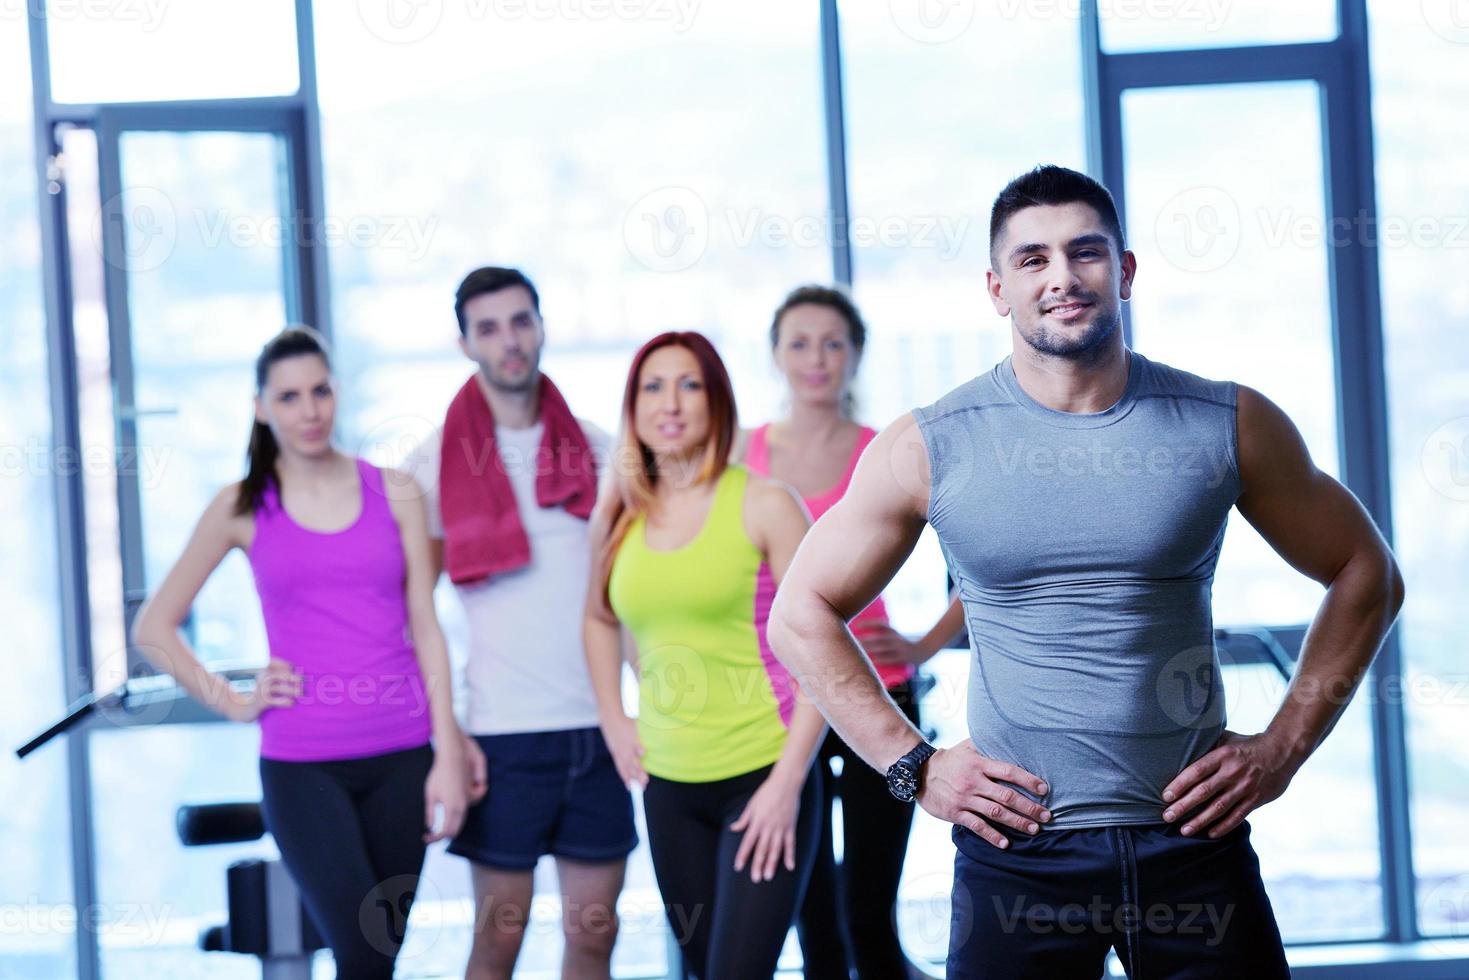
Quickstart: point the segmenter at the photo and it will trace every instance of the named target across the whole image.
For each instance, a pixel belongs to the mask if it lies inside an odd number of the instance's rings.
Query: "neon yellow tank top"
[[[794,700],[794,684],[766,643],[764,625],[756,616],[756,588],[764,557],[744,530],[742,510],[749,471],[733,464],[721,474],[706,522],[689,545],[670,551],[652,550],[646,545],[644,516],[637,518],[629,528],[614,561],[609,580],[609,597],[614,614],[628,627],[637,644],[639,668],[639,733],[645,749],[643,767],[649,774],[678,782],[709,782],[745,774],[775,762],[783,751]]]

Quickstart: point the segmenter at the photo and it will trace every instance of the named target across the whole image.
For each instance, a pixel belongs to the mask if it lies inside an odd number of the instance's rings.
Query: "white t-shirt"
[[[599,723],[584,653],[582,629],[584,600],[590,569],[588,522],[568,513],[564,507],[541,508],[535,494],[535,456],[543,436],[542,422],[524,430],[496,426],[497,448],[512,487],[530,547],[530,564],[456,589],[466,614],[469,648],[465,671],[467,732],[484,735],[594,727]],[[424,490],[430,537],[443,539],[438,490],[442,429],[438,429],[403,464]],[[599,464],[606,462],[612,439],[594,424],[578,419]]]

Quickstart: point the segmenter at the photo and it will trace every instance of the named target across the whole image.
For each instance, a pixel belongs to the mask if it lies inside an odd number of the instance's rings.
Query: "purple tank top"
[[[268,485],[255,516],[255,535],[248,554],[261,604],[271,656],[291,662],[303,676],[302,694],[291,707],[267,709],[260,717],[261,757],[281,761],[317,761],[365,757],[427,744],[431,731],[429,704],[409,631],[405,591],[405,560],[398,526],[385,495],[382,475],[376,467],[361,458],[355,460],[361,482],[362,510],[356,522],[340,532],[316,532],[298,525],[283,509],[275,483]]]

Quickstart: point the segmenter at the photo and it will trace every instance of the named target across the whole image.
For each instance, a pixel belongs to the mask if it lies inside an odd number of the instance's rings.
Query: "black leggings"
[[[772,880],[752,883],[748,861],[743,872],[735,872],[733,865],[743,834],[729,829],[769,773],[770,766],[746,774],[709,783],[684,783],[650,777],[643,796],[652,861],[670,927],[683,953],[685,976],[706,980],[754,980],[772,977],[806,883],[816,846],[819,791],[816,772],[809,773],[802,790],[796,826],[796,871],[788,870],[782,859]]]
[[[913,804],[897,801],[888,790],[885,778],[854,753],[834,731],[828,733],[816,764],[822,776],[821,837],[809,885],[800,912],[798,927],[807,980],[848,980],[854,966],[859,980],[883,980],[907,976],[906,960],[897,936],[894,910],[914,809]],[[920,722],[910,680],[888,691],[915,727]],[[832,808],[835,797],[842,798],[843,861],[835,864]],[[832,775],[831,759],[842,759],[841,775]]]
[[[424,857],[424,784],[434,755],[429,745],[358,759],[316,762],[260,761],[263,818],[315,924],[334,954],[337,977],[391,980]]]

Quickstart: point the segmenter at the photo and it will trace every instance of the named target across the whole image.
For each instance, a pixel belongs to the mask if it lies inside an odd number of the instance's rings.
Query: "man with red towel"
[[[573,415],[559,389],[538,368],[545,336],[537,291],[529,279],[516,269],[489,267],[473,270],[458,287],[455,303],[461,350],[477,367],[450,404],[443,426],[420,448],[408,466],[426,493],[431,537],[465,609],[469,635],[466,729],[487,758],[488,795],[470,811],[448,850],[470,859],[476,900],[475,934],[466,978],[510,978],[522,942],[533,895],[533,870],[542,854],[554,855],[563,899],[564,976],[607,977],[617,924],[615,904],[623,883],[626,859],[637,843],[630,794],[619,778],[601,734],[583,652],[581,622],[590,562],[587,525],[597,494],[598,461],[608,459],[610,436]]]

